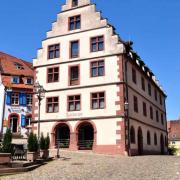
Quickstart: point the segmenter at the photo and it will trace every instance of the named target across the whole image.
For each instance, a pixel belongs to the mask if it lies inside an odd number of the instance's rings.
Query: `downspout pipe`
[[[126,130],[125,135],[127,140],[126,144],[126,148],[127,150],[128,156],[131,156],[130,143],[130,124],[129,111],[129,97],[128,82],[128,67],[127,69],[128,65],[129,57],[129,53],[132,48],[130,47],[134,44],[133,43],[132,41],[129,41],[124,44],[125,46],[125,50],[126,52],[124,54],[125,65],[124,77],[125,85],[125,103],[127,103],[128,104],[128,108],[126,109],[125,110],[125,120],[126,118],[125,124]]]

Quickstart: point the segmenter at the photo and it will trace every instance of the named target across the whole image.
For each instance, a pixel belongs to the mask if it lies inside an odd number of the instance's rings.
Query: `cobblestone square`
[[[0,177],[0,180],[62,180],[115,180],[180,180],[180,157],[170,156],[150,156],[128,157],[119,156],[101,155],[95,154],[88,152],[75,152],[61,151],[61,158],[57,160],[51,162],[33,171],[26,173],[4,177]]]

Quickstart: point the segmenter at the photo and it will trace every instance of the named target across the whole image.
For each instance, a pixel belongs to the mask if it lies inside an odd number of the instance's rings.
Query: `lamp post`
[[[38,84],[40,83],[38,81],[36,84],[35,82],[34,88],[35,92],[34,92],[36,95],[38,99],[38,154],[40,157],[40,108],[42,99],[45,97],[45,92],[46,92],[42,85]]]

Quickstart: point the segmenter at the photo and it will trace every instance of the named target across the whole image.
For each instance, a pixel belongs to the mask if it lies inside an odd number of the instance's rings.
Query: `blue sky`
[[[180,40],[180,0],[113,0],[109,1],[105,0],[93,0],[92,2],[97,3],[97,9],[102,11],[102,16],[108,18],[109,22],[115,26],[122,39],[127,40],[131,39],[134,43],[133,47],[150,68],[151,68],[157,77],[168,95],[167,102],[167,113],[168,119],[175,119],[180,118]],[[51,23],[56,20],[56,16],[65,0],[32,0],[28,1],[22,0],[1,0],[0,22],[0,51],[3,51],[25,60],[31,61],[36,55],[37,49],[41,47],[41,40],[45,38],[46,33],[51,27]]]

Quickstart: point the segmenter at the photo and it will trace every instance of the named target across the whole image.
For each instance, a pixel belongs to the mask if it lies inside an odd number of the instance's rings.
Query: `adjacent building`
[[[180,155],[180,120],[170,120],[172,121],[168,121],[167,125],[168,129],[168,141],[170,146],[174,146],[177,150],[177,155]]]
[[[32,108],[33,86],[33,71],[32,64],[30,63],[14,57],[10,55],[0,52],[0,70],[1,74],[0,83],[0,119],[1,135],[5,132],[7,128],[10,128],[13,134],[13,139],[23,138],[27,138],[28,129],[30,125],[32,117]]]
[[[57,17],[57,21],[52,24],[52,29],[47,34],[46,39],[42,41],[42,48],[38,50],[37,58],[33,60],[35,82],[39,82],[46,90],[45,98],[42,101],[40,122],[41,120],[41,132],[50,133],[51,139],[51,148],[56,148],[59,141],[61,148],[67,148],[71,150],[83,150],[90,149],[95,152],[100,153],[129,155],[148,154],[165,154],[167,151],[167,136],[166,111],[165,102],[166,96],[152,72],[136,53],[133,51],[131,42],[124,42],[115,31],[115,29],[106,19],[102,17],[100,12],[96,10],[96,6],[88,0],[66,0],[66,4],[62,6],[62,10]],[[35,133],[37,133],[38,109],[38,102],[36,97],[34,97],[33,124]]]

